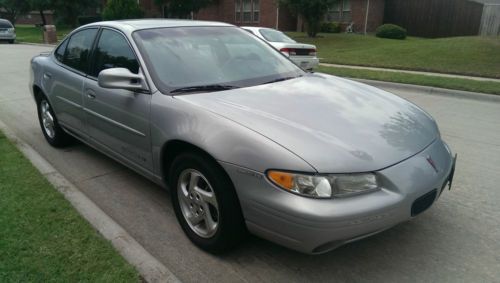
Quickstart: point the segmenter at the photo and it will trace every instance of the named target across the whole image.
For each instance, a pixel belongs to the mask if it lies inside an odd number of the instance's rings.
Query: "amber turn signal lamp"
[[[285,189],[291,190],[293,186],[294,180],[293,175],[289,173],[284,172],[272,171],[268,171],[267,175],[275,184]]]

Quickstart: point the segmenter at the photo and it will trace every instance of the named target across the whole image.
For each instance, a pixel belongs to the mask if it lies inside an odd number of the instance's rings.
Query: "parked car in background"
[[[326,252],[346,243],[372,235],[415,217],[431,206],[452,181],[455,161],[450,150],[441,137],[435,120],[417,106],[397,96],[364,84],[324,74],[305,72],[266,43],[238,27],[223,23],[175,20],[129,20],[93,23],[76,29],[51,52],[32,58],[30,87],[37,105],[40,125],[47,142],[56,147],[67,145],[73,136],[103,152],[159,184],[169,188],[176,216],[186,235],[198,246],[213,253],[227,250],[242,241],[247,231],[298,251],[314,254]]]
[[[16,37],[15,29],[11,22],[5,19],[0,19],[0,41],[7,41],[12,44],[15,41]]]
[[[317,51],[315,45],[299,43],[292,39],[282,32],[274,29],[261,27],[257,27],[243,26],[242,28],[262,39],[266,41],[292,60],[295,64],[305,70],[311,70],[319,64],[319,60],[317,57]]]

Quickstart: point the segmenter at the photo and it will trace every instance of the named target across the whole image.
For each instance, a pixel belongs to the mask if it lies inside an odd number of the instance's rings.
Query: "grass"
[[[435,87],[458,90],[495,94],[500,95],[500,82],[481,81],[457,78],[451,78],[423,75],[401,73],[366,70],[338,67],[329,67],[319,66],[316,71],[330,74],[342,77],[366,79],[399,83],[411,84]]]
[[[107,241],[84,220],[61,194],[54,189],[47,181],[0,132],[0,271],[0,282],[136,282],[140,280],[138,273],[115,251],[111,244]]]
[[[17,39],[16,37],[17,42],[39,43],[43,43],[43,34],[42,29],[33,25],[21,25],[17,24],[16,27],[16,33]],[[56,28],[58,40],[62,40],[68,33],[72,31],[72,29],[68,27],[62,26]]]
[[[355,34],[320,34],[320,38],[307,38],[304,33],[288,33],[299,42],[315,44],[322,63],[332,63],[350,65],[369,66],[445,73],[500,78],[500,36],[494,37],[480,37],[476,36],[429,39],[410,37],[405,40],[382,39],[371,35],[366,36]]]

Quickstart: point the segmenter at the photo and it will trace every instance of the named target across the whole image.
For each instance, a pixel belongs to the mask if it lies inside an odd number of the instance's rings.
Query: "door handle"
[[[87,98],[91,99],[95,99],[96,97],[96,95],[94,91],[89,89],[86,91]]]
[[[47,80],[52,78],[52,74],[48,73],[44,73],[43,75],[44,79],[46,79]]]

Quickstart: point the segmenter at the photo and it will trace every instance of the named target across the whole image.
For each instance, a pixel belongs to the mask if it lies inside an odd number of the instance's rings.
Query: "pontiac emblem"
[[[427,156],[426,159],[431,166],[432,166],[436,173],[440,172],[439,171],[433,159],[429,156]]]

